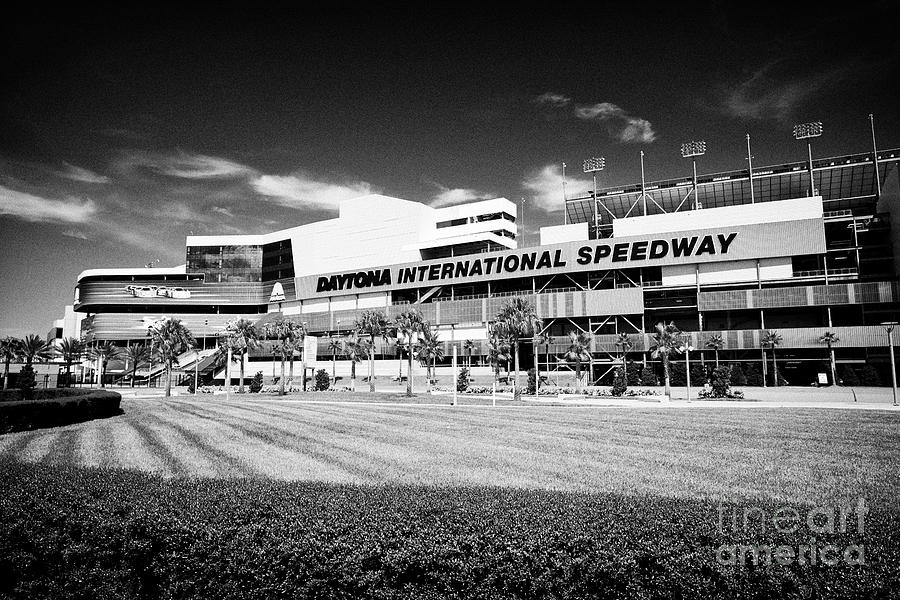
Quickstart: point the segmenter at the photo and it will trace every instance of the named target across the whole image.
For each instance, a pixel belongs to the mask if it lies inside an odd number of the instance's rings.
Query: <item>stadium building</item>
[[[763,370],[762,337],[776,330],[783,340],[777,348],[779,372],[793,385],[809,385],[829,371],[829,350],[818,340],[828,330],[839,337],[833,348],[840,373],[871,365],[885,383],[890,382],[889,337],[881,323],[898,320],[900,235],[898,164],[900,150],[887,150],[609,188],[566,200],[565,224],[541,228],[539,246],[517,247],[517,204],[502,198],[437,209],[419,203],[372,194],[341,203],[339,217],[262,235],[188,236],[184,265],[172,268],[93,269],[78,276],[74,309],[85,314],[82,333],[93,342],[111,340],[121,345],[145,341],[149,324],[163,316],[180,317],[201,341],[199,368],[211,377],[215,337],[229,320],[242,316],[265,324],[280,314],[305,323],[311,335],[307,358],[311,367],[331,369],[330,337],[350,335],[359,312],[374,309],[391,316],[417,308],[439,331],[449,358],[453,344],[478,375],[489,375],[487,342],[492,320],[508,298],[521,295],[533,303],[544,322],[541,341],[524,348],[520,363],[559,378],[570,378],[571,366],[560,361],[572,330],[593,333],[590,380],[605,383],[622,358],[617,335],[628,332],[634,344],[627,359],[654,367],[650,352],[655,324],[672,321],[688,335],[692,361],[714,361],[708,340],[719,334],[724,342],[718,360]],[[400,348],[390,340],[377,343],[377,376],[395,376],[404,369]],[[273,375],[275,366],[269,345],[251,354],[246,372]],[[347,377],[350,365],[338,356],[338,375]],[[191,358],[182,367],[193,370]]]

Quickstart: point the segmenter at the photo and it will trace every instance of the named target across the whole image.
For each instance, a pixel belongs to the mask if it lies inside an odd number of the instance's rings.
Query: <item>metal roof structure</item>
[[[596,207],[601,225],[609,226],[611,219],[644,215],[645,200],[648,215],[667,213],[694,209],[693,178],[689,175],[685,177],[619,187],[598,189],[596,202],[592,193],[566,200],[567,223],[594,222]],[[813,172],[815,187],[823,198],[825,211],[869,209],[877,196],[874,162],[872,152],[813,160]],[[766,202],[810,196],[809,163],[802,161],[752,169],[753,202]],[[697,198],[702,209],[751,203],[750,171],[745,169],[698,176],[697,183]],[[877,163],[880,182],[884,181],[900,160],[900,149],[879,151]]]

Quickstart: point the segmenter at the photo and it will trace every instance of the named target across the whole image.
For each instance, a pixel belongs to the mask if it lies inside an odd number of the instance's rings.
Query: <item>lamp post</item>
[[[822,122],[811,122],[807,123],[794,125],[793,132],[795,139],[800,140],[807,140],[808,152],[808,165],[810,180],[810,195],[814,197],[817,193],[814,182],[812,157],[811,150],[811,138],[822,136],[823,130]]]
[[[597,190],[597,173],[605,168],[605,157],[593,157],[583,161],[583,173],[592,173],[593,179],[594,218],[595,238],[599,238],[599,218]]]
[[[897,393],[897,382],[895,361],[893,339],[893,331],[898,322],[882,322],[882,326],[888,334],[891,368],[893,402],[893,406],[898,406]]]
[[[686,400],[690,401],[691,395],[691,381],[690,374],[689,353],[694,350],[694,346],[688,345],[684,347],[685,357],[686,371],[686,375],[687,395]]]
[[[682,144],[681,149],[682,158],[692,158],[693,174],[693,183],[694,205],[694,209],[699,209],[703,207],[699,199],[697,185],[697,176],[696,157],[704,155],[706,151],[706,141],[693,141]]]

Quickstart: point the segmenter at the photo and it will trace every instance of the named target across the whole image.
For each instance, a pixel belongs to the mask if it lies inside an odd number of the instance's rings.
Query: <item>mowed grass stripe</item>
[[[191,454],[198,456],[213,470],[215,476],[228,477],[244,477],[259,475],[248,462],[245,450],[246,438],[242,440],[234,431],[216,421],[194,417],[177,412],[170,406],[162,406],[164,410],[150,416],[165,434],[165,440],[174,433],[182,444],[190,449]]]
[[[61,465],[70,464],[77,464],[78,459],[76,454],[79,432],[73,425],[57,430],[57,434],[50,445],[47,453],[41,458],[41,463]]]
[[[548,464],[544,454],[526,446],[513,448],[510,444],[498,443],[494,435],[472,435],[481,425],[478,412],[467,414],[459,407],[421,407],[422,414],[432,417],[418,420],[412,428],[406,423],[396,423],[395,410],[373,411],[371,406],[366,419],[360,418],[370,431],[375,428],[378,437],[336,437],[331,440],[332,444],[355,444],[356,452],[372,453],[378,445],[395,462],[402,459],[401,465],[406,467],[398,476],[401,481],[408,483],[435,482],[445,484],[484,482],[500,475],[499,484],[516,486],[533,484],[535,478],[543,478],[548,488],[565,487],[582,487],[580,474],[565,475]],[[274,411],[305,424],[312,422],[305,416],[310,413],[333,418],[335,423],[321,419],[311,421],[333,433],[344,434],[349,428],[347,422],[355,419],[332,406],[298,404],[291,408],[280,408]],[[450,411],[442,416],[432,414],[434,409]],[[349,407],[354,413],[359,407]],[[404,434],[398,438],[398,431]]]
[[[372,476],[372,470],[359,464],[360,460],[365,458],[364,454],[344,460],[336,456],[335,448],[322,440],[301,433],[293,429],[235,414],[226,410],[218,410],[205,406],[192,405],[188,407],[182,404],[174,407],[176,411],[207,419],[213,419],[244,436],[250,441],[250,445],[258,446],[257,451],[247,448],[248,453],[258,459],[257,469],[268,476],[283,478],[310,477],[320,473],[326,481],[341,482],[371,483],[377,481]],[[230,406],[232,412],[241,407]]]

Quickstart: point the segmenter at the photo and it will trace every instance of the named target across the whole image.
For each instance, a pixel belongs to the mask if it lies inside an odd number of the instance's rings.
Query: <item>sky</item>
[[[45,334],[71,301],[77,275],[86,268],[183,265],[185,236],[268,232],[336,216],[340,200],[376,192],[437,206],[500,196],[525,204],[526,244],[536,244],[539,226],[562,223],[561,163],[566,162],[569,194],[590,189],[590,179],[580,171],[584,158],[606,157],[600,187],[631,184],[640,181],[639,151],[644,151],[648,181],[689,175],[691,165],[679,156],[682,142],[705,139],[708,149],[697,165],[701,174],[745,168],[746,133],[753,141],[754,167],[805,159],[805,147],[791,137],[792,124],[822,120],[825,133],[812,144],[815,157],[871,151],[868,113],[875,115],[879,148],[900,148],[900,43],[896,31],[900,10],[894,2],[856,2],[832,13],[811,5],[711,2],[642,9],[616,4],[504,9],[481,5],[444,10],[417,8],[263,10],[252,3],[241,8],[169,6],[22,8],[0,24],[0,335]]]

